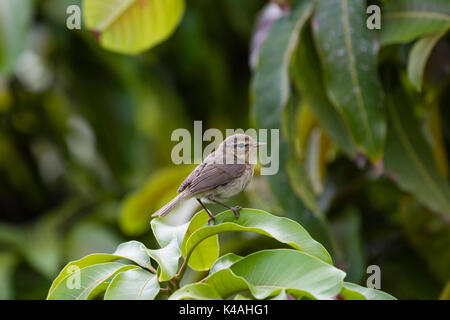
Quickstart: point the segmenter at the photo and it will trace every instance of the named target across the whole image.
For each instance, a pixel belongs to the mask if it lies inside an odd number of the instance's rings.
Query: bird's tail
[[[173,199],[164,206],[154,213],[153,212],[152,217],[158,216],[159,217],[163,217],[169,213],[172,210],[186,198],[186,192],[183,192],[179,194]]]

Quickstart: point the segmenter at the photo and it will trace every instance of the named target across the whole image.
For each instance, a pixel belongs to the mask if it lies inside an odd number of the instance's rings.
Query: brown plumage
[[[219,145],[216,151],[213,152],[199,165],[193,171],[180,186],[178,190],[179,194],[172,200],[152,215],[162,217],[167,214],[183,201],[190,198],[195,197],[210,216],[210,220],[214,218],[201,200],[201,198],[206,198],[211,201],[215,202],[233,211],[237,219],[238,218],[241,207],[230,207],[219,201],[233,196],[244,190],[250,181],[253,175],[257,146],[261,144],[256,142],[252,137],[244,134],[237,134],[229,137]]]

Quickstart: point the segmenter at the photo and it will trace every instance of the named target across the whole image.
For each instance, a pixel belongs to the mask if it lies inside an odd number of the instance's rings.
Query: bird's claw
[[[236,207],[232,207],[231,209],[234,214],[235,218],[238,219],[239,219],[240,215],[239,211],[243,208],[240,206],[234,206]]]

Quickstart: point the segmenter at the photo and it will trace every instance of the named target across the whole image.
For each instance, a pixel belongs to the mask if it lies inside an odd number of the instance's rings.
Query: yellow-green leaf
[[[87,28],[99,33],[101,45],[110,50],[122,53],[134,54],[144,51],[166,39],[174,30],[180,21],[184,11],[185,5],[184,0],[83,0],[83,7],[84,17]]]
[[[188,262],[190,267],[198,271],[202,271],[210,269],[214,262],[219,257],[220,247],[219,248],[218,234],[213,236],[209,237],[202,242],[198,244],[194,250],[191,254]],[[185,243],[194,232],[206,225],[209,217],[206,212],[202,210],[193,217],[186,232],[184,240],[180,248],[184,248]]]
[[[151,176],[145,186],[126,197],[122,205],[119,220],[119,225],[124,232],[129,235],[135,235],[143,233],[148,230],[148,225],[151,219],[151,214],[161,207],[172,198],[176,196],[176,191],[182,182],[192,170],[193,166],[181,166],[171,168],[161,169]]]
[[[302,159],[304,158],[311,132],[316,125],[317,125],[317,121],[315,116],[312,112],[310,106],[307,104],[302,104],[298,113],[298,122],[297,129],[300,158]]]

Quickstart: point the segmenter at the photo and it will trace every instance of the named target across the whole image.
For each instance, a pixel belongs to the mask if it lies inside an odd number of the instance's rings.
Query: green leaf
[[[323,219],[323,214],[321,208],[320,210],[316,196],[322,194],[324,187],[324,182],[328,163],[332,161],[335,157],[335,147],[325,132],[320,126],[307,101],[304,99],[300,106],[300,110],[292,116],[296,118],[291,125],[295,128],[289,136],[293,144],[292,148],[297,151],[297,157],[291,157],[288,163],[287,170],[292,187],[310,209],[316,214],[318,218]],[[307,193],[315,197],[308,200]],[[295,170],[297,170],[297,177],[295,178]],[[288,109],[290,104],[287,105],[286,109]],[[306,124],[306,129],[302,127]],[[304,193],[303,197],[300,195]],[[296,169],[293,171],[289,170]]]
[[[412,104],[407,95],[403,90],[396,88],[388,100],[389,130],[385,153],[385,167],[400,187],[402,189],[415,195],[417,199],[429,208],[441,214],[444,219],[448,221],[450,217],[450,188],[447,181],[439,172],[436,166],[431,149],[419,130],[419,126],[411,111]]]
[[[276,289],[271,287],[266,287],[262,286],[258,288],[254,288],[253,292],[250,290],[251,284],[245,279],[236,275],[228,268],[224,268],[219,271],[214,273],[206,278],[205,283],[211,286],[219,295],[223,299],[227,299],[237,293],[244,291],[249,291],[253,296],[257,296],[257,299],[263,299],[271,295],[277,294],[280,289]]]
[[[151,227],[155,237],[158,243],[161,247],[167,246],[174,238],[177,239],[177,243],[181,246],[182,243],[188,228],[190,224],[190,222],[180,225],[173,226],[168,224],[164,222],[164,219],[156,218],[151,220]]]
[[[162,248],[157,250],[147,250],[148,254],[154,258],[159,264],[161,270],[159,280],[164,281],[170,280],[177,272],[179,258],[181,257],[181,249],[184,239],[187,238],[195,231],[206,224],[209,217],[203,210],[192,218],[191,221],[183,225],[173,226],[166,224],[163,219],[156,218],[151,221],[151,226],[157,240]],[[217,258],[219,254],[219,250],[218,235],[209,238],[194,250],[189,261],[189,266],[196,270],[208,270]]]
[[[253,298],[248,295],[240,294],[236,294],[234,298],[234,300],[254,300]],[[273,300],[275,300],[274,298]]]
[[[32,3],[28,0],[2,0],[0,3],[0,73],[1,77],[8,77],[13,71],[16,63],[20,55],[27,46],[32,19]]]
[[[119,245],[115,252],[112,254],[120,258],[124,258],[130,260],[143,267],[148,269],[152,267],[151,266],[150,259],[146,253],[146,249],[145,245],[137,241],[133,240]]]
[[[275,22],[261,47],[258,65],[252,77],[251,90],[252,105],[251,110],[251,115],[256,128],[272,129],[279,130],[282,126],[282,120],[283,112],[290,98],[289,66],[292,54],[297,46],[299,33],[311,15],[313,2],[296,0],[293,4],[289,14],[280,18]],[[326,246],[331,247],[331,239],[328,226],[303,204],[290,185],[289,178],[286,168],[289,158],[294,151],[289,149],[289,143],[286,137],[280,136],[279,141],[268,141],[267,150],[271,150],[273,144],[279,148],[279,170],[277,174],[266,176],[272,193],[282,211],[281,214],[298,221],[313,234],[315,238]]]
[[[217,293],[215,289],[208,284],[202,283],[195,283],[193,284],[189,284],[178,290],[173,294],[169,298],[169,300],[181,300],[186,299],[207,300],[222,300],[221,296]]]
[[[342,115],[348,124],[354,140],[359,150],[370,158],[374,162],[380,161],[382,155],[386,131],[386,126],[382,102],[382,89],[377,74],[376,60],[377,56],[377,46],[375,38],[375,33],[366,27],[366,5],[364,1],[354,0],[318,0],[313,21],[313,28],[317,47],[321,60],[324,72],[327,91],[329,98]]]
[[[189,257],[190,253],[204,240],[219,233],[233,231],[254,232],[268,236],[318,258],[330,264],[332,263],[330,255],[321,244],[314,240],[304,228],[297,223],[289,219],[282,217],[277,217],[261,210],[249,209],[241,209],[240,216],[237,220],[231,211],[226,211],[216,215],[213,226],[205,226],[193,232],[189,238],[185,238],[182,247],[182,252],[185,257]]]
[[[65,277],[54,289],[47,298],[49,300],[86,300],[93,299],[106,290],[108,285],[106,281],[118,273],[124,271],[134,268],[139,268],[136,266],[113,262],[107,262],[93,265],[82,268]],[[79,286],[76,285],[75,278],[79,278]]]
[[[236,275],[243,278],[253,286],[257,287],[261,286],[273,286],[277,289],[281,287],[285,289],[285,291],[298,297],[305,295],[318,299],[333,297],[339,289],[345,276],[344,272],[316,258],[304,253],[298,251],[286,249],[277,249],[273,250],[265,250],[250,255],[232,265],[229,269]],[[258,296],[257,292],[250,287],[250,291],[259,299],[263,297]]]
[[[262,299],[280,294],[282,290],[298,298],[305,296],[314,299],[330,299],[337,295],[342,289],[342,283],[345,276],[344,272],[308,254],[289,249],[275,249],[260,251],[249,255],[234,263],[229,267],[216,272],[206,278],[204,282],[225,299],[243,290],[249,290],[255,298]],[[178,291],[174,295],[181,296]]]
[[[195,270],[202,271],[210,269],[210,268],[219,256],[220,248],[219,246],[218,235],[214,235],[209,237],[197,245],[191,254],[188,262],[190,267]],[[186,240],[195,232],[206,224],[209,218],[208,214],[203,210],[202,210],[193,217],[189,225],[188,229],[181,245],[182,249]],[[186,258],[186,255],[182,255]]]
[[[234,263],[242,259],[244,257],[235,254],[233,253],[229,253],[227,254],[222,256],[215,261],[209,272],[210,275],[222,269],[227,268],[233,264]]]
[[[282,290],[279,294],[270,298],[270,300],[288,300],[288,297],[285,290]]]
[[[297,141],[296,141],[298,153],[302,161],[305,157],[305,154],[307,149],[308,141],[312,131],[317,125],[317,119],[310,106],[307,100],[302,100],[298,111],[296,115],[291,115],[296,117],[290,122],[297,122],[291,126],[295,127],[291,129],[291,134],[293,134]],[[292,59],[292,66],[294,66],[296,61],[297,55],[294,55]],[[300,38],[300,44],[303,40],[303,38]],[[293,70],[294,75],[296,70]],[[303,92],[301,97],[304,97]]]
[[[310,178],[313,190],[318,195],[323,195],[325,181],[327,168],[328,163],[332,161],[335,157],[334,146],[324,130],[316,127],[312,131],[308,141],[305,163],[305,168]]]
[[[318,218],[324,219],[323,213],[321,211],[318,205],[311,181],[309,176],[308,176],[304,167],[297,158],[291,157],[286,168],[292,188],[303,201],[307,207],[311,209]]]
[[[422,81],[427,61],[430,54],[436,43],[443,37],[447,30],[448,29],[444,29],[444,30],[432,35],[423,38],[416,42],[410,52],[408,62],[408,75],[409,79],[416,89],[419,93],[422,89]]]
[[[343,282],[343,288],[341,294],[342,297],[347,300],[396,300],[396,298],[387,293],[380,290],[370,288],[366,288],[353,283]]]
[[[75,261],[69,263],[63,268],[50,287],[48,296],[50,296],[54,290],[60,283],[65,278],[72,273],[74,267],[81,269],[90,266],[115,261],[121,259],[127,259],[147,269],[151,269],[150,258],[145,251],[145,246],[141,243],[137,241],[129,241],[118,246],[117,250],[112,254],[92,254]]]
[[[411,41],[420,36],[429,35],[447,29],[450,25],[450,2],[446,0],[398,0],[394,1],[386,1],[382,15],[382,21],[380,39],[382,46],[395,43],[405,43]]]
[[[350,132],[349,127],[344,118],[332,104],[327,97],[325,86],[320,63],[313,41],[310,28],[305,28],[300,37],[300,42],[292,61],[292,73],[294,81],[302,96],[306,101],[322,127],[333,141],[336,144],[349,156],[353,158],[356,154],[356,147]]]
[[[83,0],[83,10],[85,23],[88,28],[100,34],[100,42],[102,46],[110,50],[122,53],[129,53],[133,54],[141,52],[163,41],[172,34],[181,19],[184,12],[185,4],[184,0],[114,0],[110,1],[98,0]]]
[[[156,238],[161,247],[167,246],[171,242],[173,238],[177,238],[178,247],[181,249],[184,239],[188,238],[191,234],[199,228],[204,226],[208,222],[209,217],[205,211],[201,211],[192,218],[191,221],[185,224],[176,226],[167,225],[162,219],[156,218],[152,220],[151,225]],[[219,255],[219,249],[218,236],[216,235],[207,239],[202,243],[196,247],[189,260],[189,266],[194,269],[200,271],[209,269]]]
[[[275,22],[269,34],[261,47],[259,62],[256,71],[252,80],[252,96],[253,100],[252,111],[252,116],[258,127],[270,129],[271,128],[279,128],[282,111],[288,101],[290,92],[289,83],[288,69],[291,56],[297,45],[298,41],[299,32],[310,16],[312,11],[312,1],[294,1],[290,14],[281,18]]]
[[[148,272],[142,269],[132,269],[120,273],[116,275],[109,285],[105,293],[104,300],[153,300],[158,293],[160,288],[157,278],[154,274]]]
[[[178,166],[159,170],[155,174],[151,176],[145,186],[126,197],[122,204],[119,217],[119,224],[122,231],[128,235],[137,235],[146,232],[151,219],[152,214],[169,200],[176,195],[176,191],[178,187],[186,177],[192,170],[193,166]]]
[[[71,262],[66,265],[55,279],[50,287],[49,292],[47,298],[48,299],[56,287],[68,276],[77,268],[81,269],[82,268],[98,264],[102,264],[108,262],[114,261],[120,259],[119,257],[109,254],[92,254],[75,261]]]
[[[299,99],[294,93],[283,111],[282,126],[284,133],[284,135],[290,144],[289,149],[291,150],[290,155],[285,168],[292,189],[303,202],[305,206],[315,214],[318,219],[323,219],[323,215],[318,206],[317,201],[310,178],[306,172],[304,164],[301,160],[301,149],[300,149],[303,137],[298,135],[299,127],[300,126],[306,123],[316,122],[315,121],[307,120],[308,116],[308,112],[303,112],[308,107],[304,105],[299,106]],[[309,118],[314,116],[310,113],[309,113]]]
[[[166,246],[162,248],[158,249],[147,249],[147,253],[155,260],[158,262],[160,270],[159,275],[159,281],[167,281],[173,278],[177,272],[179,260],[181,256],[181,252],[179,246],[177,242],[177,238],[173,238],[171,242]]]

